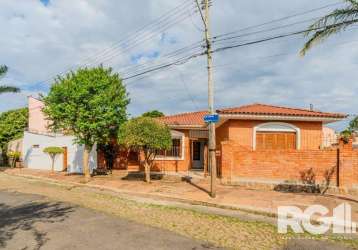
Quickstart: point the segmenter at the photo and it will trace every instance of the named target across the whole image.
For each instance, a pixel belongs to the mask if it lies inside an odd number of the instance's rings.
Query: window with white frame
[[[183,159],[184,155],[184,149],[183,151],[184,145],[184,134],[180,132],[176,131],[171,131],[172,141],[172,147],[168,150],[158,150],[156,158],[159,159]]]
[[[254,128],[253,148],[260,150],[271,150],[294,149],[300,149],[300,129],[293,125],[288,123],[268,122],[270,123],[264,123],[259,125]]]

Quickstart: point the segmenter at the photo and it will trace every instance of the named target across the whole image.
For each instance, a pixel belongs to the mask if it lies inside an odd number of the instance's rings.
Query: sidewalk
[[[81,185],[132,195],[150,198],[156,198],[173,201],[179,201],[194,204],[204,205],[221,208],[247,210],[254,212],[275,215],[278,206],[297,206],[303,209],[310,205],[317,204],[325,206],[331,211],[343,202],[348,202],[352,207],[352,219],[358,222],[358,197],[350,195],[342,195],[336,196],[330,195],[302,194],[284,193],[273,191],[255,190],[244,187],[234,187],[218,184],[217,189],[217,196],[214,200],[208,195],[207,190],[209,190],[209,180],[196,180],[195,183],[189,183],[181,180],[177,177],[167,177],[160,180],[154,180],[149,185],[139,179],[123,179],[128,175],[124,172],[116,172],[112,175],[106,176],[94,176],[90,182],[84,184],[84,177],[79,175],[74,175],[68,176],[64,173],[51,173],[47,171],[32,170],[26,169],[7,169],[3,172],[10,175],[44,179],[72,185]]]

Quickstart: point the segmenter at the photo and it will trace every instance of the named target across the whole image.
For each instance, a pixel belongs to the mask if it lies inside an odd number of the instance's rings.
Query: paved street
[[[105,215],[95,211],[64,203],[49,202],[41,196],[0,191],[0,249],[11,249],[102,249],[209,249],[214,249],[204,243],[194,241],[170,232],[135,223],[122,219]]]
[[[209,211],[199,211],[172,205],[159,205],[146,200],[134,201],[127,198],[94,189],[51,184],[46,182],[0,174],[0,249],[20,249],[24,250],[41,249],[168,249],[216,249],[204,242],[208,241],[217,246],[230,249],[304,250],[308,249],[331,250],[338,250],[357,249],[356,239],[352,240],[333,240],[332,236],[320,241],[314,240],[310,237],[303,237],[292,235],[287,242],[283,236],[278,234],[276,227],[269,223],[257,221],[240,217],[222,216],[214,214]],[[192,239],[200,239],[200,242]]]

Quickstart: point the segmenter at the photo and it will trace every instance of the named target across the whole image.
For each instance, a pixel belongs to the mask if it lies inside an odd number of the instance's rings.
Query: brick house
[[[220,119],[216,126],[217,162],[219,175],[224,180],[248,180],[258,182],[268,182],[275,183],[287,180],[299,180],[300,171],[311,167],[317,170],[317,176],[318,180],[322,179],[325,171],[333,166],[337,165],[337,148],[327,148],[324,139],[324,125],[342,120],[346,118],[345,114],[323,112],[310,110],[258,104],[253,104],[235,108],[217,109]],[[172,149],[157,156],[153,170],[167,173],[171,172],[186,173],[193,171],[207,171],[207,154],[208,130],[203,117],[208,113],[205,111],[199,111],[166,116],[159,119],[171,128],[173,144]],[[143,170],[140,166],[137,153],[133,152],[128,154],[119,152],[114,162],[114,169],[126,169],[132,171]],[[99,154],[99,167],[103,166],[103,155]]]

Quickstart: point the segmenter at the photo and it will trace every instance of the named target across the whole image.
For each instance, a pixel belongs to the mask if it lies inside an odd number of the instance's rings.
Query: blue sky
[[[164,55],[203,39],[201,19],[197,13],[188,15],[186,19],[165,31],[147,29],[145,37],[152,34],[152,38],[140,43],[130,35],[137,30],[183,2],[183,0],[120,0],[75,0],[32,0],[24,1],[2,0],[0,4],[0,20],[2,32],[0,43],[1,64],[7,64],[10,69],[8,75],[0,82],[21,87],[23,91],[19,94],[6,94],[1,96],[0,111],[26,106],[27,95],[46,94],[54,76],[80,65],[105,63],[124,76],[126,69],[134,65],[156,60],[162,62]],[[324,43],[316,47],[304,58],[298,56],[298,52],[306,39],[301,36],[245,47],[214,54],[215,103],[217,107],[238,106],[257,102],[278,105],[306,108],[312,103],[317,110],[358,114],[358,86],[355,82],[358,65],[358,33],[354,26],[345,32],[329,39]],[[206,58],[197,58],[187,63],[126,83],[132,100],[128,111],[134,116],[152,109],[158,109],[168,114],[203,109],[207,106]],[[220,0],[220,5],[214,0],[212,10],[212,34],[216,35],[240,29],[329,4],[338,2],[333,0],[302,0],[298,1],[276,0],[269,1]],[[311,19],[324,15],[334,8],[327,8],[282,22],[248,31],[254,31]],[[248,36],[242,39],[254,40],[273,34],[306,28],[309,22],[302,23],[278,31]],[[120,47],[117,42],[125,38],[130,39]],[[333,126],[341,130],[346,123],[338,123]]]
[[[48,6],[48,5],[50,2],[50,0],[40,0],[40,1],[43,5]]]

